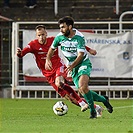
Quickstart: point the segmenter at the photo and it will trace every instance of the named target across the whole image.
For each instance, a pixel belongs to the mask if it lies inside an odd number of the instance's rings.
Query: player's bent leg
[[[109,113],[112,113],[113,112],[113,108],[111,104],[109,102],[109,98],[106,96],[104,96],[100,95],[93,91],[91,91],[93,96],[94,101],[103,102],[103,103],[106,107]]]
[[[65,90],[58,87],[53,83],[51,84],[56,91],[56,92],[58,92],[58,93],[62,97],[70,101],[72,103],[77,106],[82,107],[79,105],[79,102],[76,100],[75,97],[73,97],[73,95],[70,95],[73,92],[73,89],[71,90],[71,88],[69,89],[69,91],[68,90]],[[75,93],[77,93],[75,92]],[[77,94],[78,95],[78,94]],[[79,97],[79,96],[78,97]]]

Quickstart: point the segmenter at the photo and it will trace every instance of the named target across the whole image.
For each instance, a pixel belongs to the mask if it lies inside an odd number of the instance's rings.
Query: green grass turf
[[[76,106],[70,103],[66,100],[61,100],[64,101],[68,106],[69,110],[67,114],[63,116],[56,116],[53,112],[52,108],[55,102],[60,100],[35,100],[17,99],[19,100],[11,99],[0,99],[0,133],[133,133],[133,105],[132,100],[111,100],[111,103],[114,107],[114,112],[110,115],[105,109],[101,118],[93,119],[89,119],[89,109],[85,112],[81,112],[79,107]],[[118,108],[118,107],[122,107],[123,108]],[[100,105],[102,105],[101,102]]]

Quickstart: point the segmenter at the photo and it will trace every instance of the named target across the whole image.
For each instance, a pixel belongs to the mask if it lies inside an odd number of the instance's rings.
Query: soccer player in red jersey
[[[59,57],[58,52],[58,50],[56,50],[52,58],[51,57],[52,66],[53,66],[52,70],[46,70],[45,68],[46,56],[49,49],[54,39],[54,37],[47,37],[47,33],[46,29],[44,25],[39,25],[35,27],[36,33],[36,37],[38,38],[32,41],[22,50],[20,49],[22,48],[17,48],[17,56],[21,58],[27,54],[28,53],[32,53],[35,57],[36,63],[38,67],[46,78],[50,85],[57,91],[60,96],[65,98],[67,99],[76,105],[80,106],[81,107],[81,111],[83,111],[87,110],[86,106],[84,105],[88,104],[81,98],[80,97],[65,81],[65,78],[67,75],[65,71],[66,66],[65,65],[63,62],[63,60]],[[86,48],[88,52],[89,50],[90,54],[95,55],[96,53],[96,51],[87,47]],[[96,105],[94,106],[98,108],[97,109],[102,108],[98,106],[100,105]],[[101,111],[100,112],[101,114]]]

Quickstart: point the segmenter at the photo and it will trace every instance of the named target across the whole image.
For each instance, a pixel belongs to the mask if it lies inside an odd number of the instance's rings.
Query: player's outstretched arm
[[[92,55],[96,55],[97,53],[97,51],[87,46],[85,46],[86,50]]]

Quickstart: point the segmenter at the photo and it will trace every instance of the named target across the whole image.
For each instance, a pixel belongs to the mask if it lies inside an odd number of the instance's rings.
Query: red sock
[[[67,91],[70,95],[78,101],[81,99],[80,97],[69,85],[65,84],[62,86],[63,89]]]
[[[66,95],[66,91],[58,87],[53,83],[51,83],[51,84],[56,91],[57,93],[58,91],[58,94],[62,97],[64,97]]]

